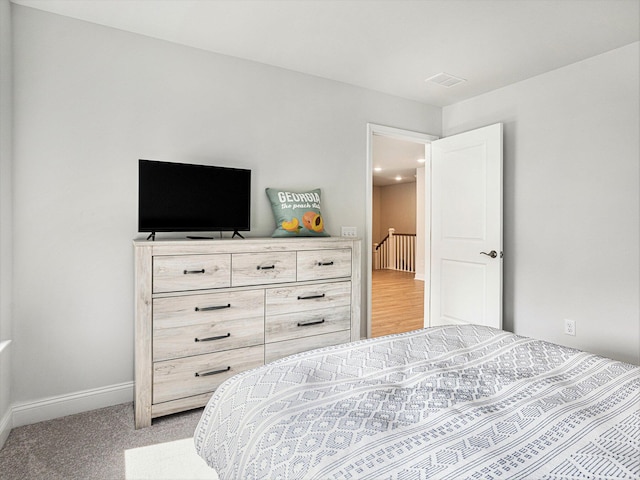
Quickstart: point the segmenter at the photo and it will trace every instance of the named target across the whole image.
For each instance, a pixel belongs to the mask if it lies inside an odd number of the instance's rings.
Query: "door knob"
[[[495,250],[493,250],[488,253],[486,252],[480,252],[480,254],[483,254],[488,256],[492,258],[496,258],[498,254],[497,253]]]

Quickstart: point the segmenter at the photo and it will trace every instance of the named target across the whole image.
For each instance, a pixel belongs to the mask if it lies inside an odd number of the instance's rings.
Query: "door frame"
[[[366,339],[371,337],[372,284],[372,257],[373,197],[373,136],[378,135],[405,141],[410,141],[427,145],[441,137],[429,134],[380,125],[367,122],[366,181],[366,231],[365,235],[366,249],[367,295],[366,322]],[[428,247],[430,242],[429,236],[425,235],[425,275],[425,283],[430,282],[427,257],[429,251]],[[430,225],[430,210],[425,210],[426,217],[424,225]],[[425,173],[430,167],[430,158],[426,158],[425,167]],[[425,287],[425,301],[428,294]]]

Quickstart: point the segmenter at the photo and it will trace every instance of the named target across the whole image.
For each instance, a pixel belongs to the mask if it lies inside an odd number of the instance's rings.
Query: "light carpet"
[[[133,403],[129,403],[15,428],[12,430],[0,454],[0,479],[5,480],[140,480],[144,479],[163,480],[182,480],[217,479],[216,475],[195,452],[192,438],[203,409],[194,410],[155,419],[151,427],[135,430],[134,426]]]

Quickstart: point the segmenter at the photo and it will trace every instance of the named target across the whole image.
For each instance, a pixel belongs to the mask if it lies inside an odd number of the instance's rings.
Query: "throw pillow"
[[[273,237],[310,236],[330,236],[325,232],[323,219],[320,208],[321,198],[320,189],[316,189],[305,192],[293,192],[285,190],[270,188],[266,188],[266,193],[270,201],[276,225]]]

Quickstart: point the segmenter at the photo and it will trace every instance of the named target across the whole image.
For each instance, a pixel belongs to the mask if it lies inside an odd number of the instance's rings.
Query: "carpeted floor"
[[[136,448],[191,438],[202,413],[200,409],[155,419],[151,428],[135,430],[132,402],[30,425],[13,428],[0,454],[0,480],[42,479],[51,480],[117,480],[126,478],[125,452]],[[217,478],[212,470],[212,478]]]

